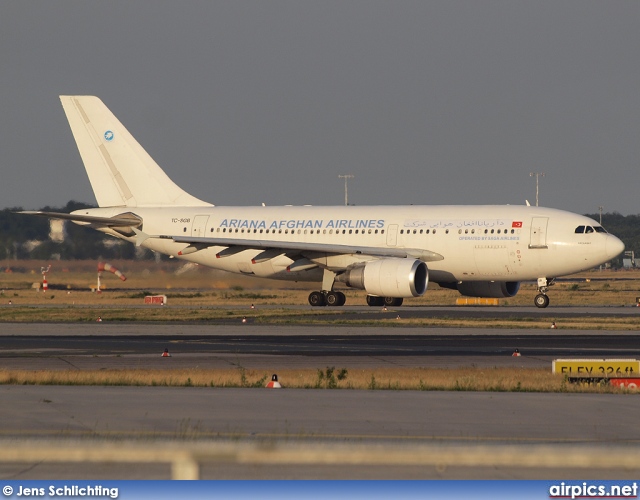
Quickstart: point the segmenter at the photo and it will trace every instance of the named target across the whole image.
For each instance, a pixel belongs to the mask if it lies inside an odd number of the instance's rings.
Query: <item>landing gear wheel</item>
[[[343,305],[340,303],[341,299],[340,295],[344,295],[339,292],[338,292],[331,291],[326,293],[325,297],[326,305],[329,306],[338,306]]]
[[[382,297],[377,296],[367,295],[366,300],[368,305],[372,307],[380,307],[384,305],[384,298]]]
[[[401,306],[403,302],[403,298],[386,297],[382,300],[384,300],[384,305],[391,307],[397,307]]]
[[[534,300],[534,304],[539,308],[545,308],[549,305],[550,301],[549,297],[547,295],[543,294],[537,294]]]
[[[311,293],[310,294],[308,300],[310,305],[316,307],[320,306],[324,306],[326,305],[325,296],[321,292],[315,291]]]
[[[346,297],[344,293],[340,292],[335,292],[339,297],[340,299],[338,305],[339,306],[344,306],[346,302]]]

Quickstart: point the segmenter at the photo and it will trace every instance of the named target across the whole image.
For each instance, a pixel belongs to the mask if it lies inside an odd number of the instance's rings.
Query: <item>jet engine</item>
[[[491,281],[477,282],[472,281],[458,283],[456,287],[460,294],[466,296],[490,298],[506,298],[515,296],[519,290],[520,282],[489,282]]]
[[[421,296],[425,293],[428,283],[428,268],[424,261],[399,258],[384,258],[378,260],[355,264],[349,267],[341,274],[336,277],[336,281],[344,283],[349,287],[366,290],[368,294],[375,296],[404,298]]]

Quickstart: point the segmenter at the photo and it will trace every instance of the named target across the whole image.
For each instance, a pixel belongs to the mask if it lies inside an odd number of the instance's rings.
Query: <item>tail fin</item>
[[[61,101],[98,203],[99,207],[116,206],[134,207],[143,206],[210,206],[210,204],[193,197],[175,184],[155,162],[104,104],[99,98],[92,96],[60,96]]]

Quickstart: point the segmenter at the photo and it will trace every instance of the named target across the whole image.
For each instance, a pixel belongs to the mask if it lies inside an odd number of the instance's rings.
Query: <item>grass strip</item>
[[[480,368],[476,367],[451,369],[443,368],[403,368],[353,369],[328,367],[324,369],[289,369],[277,370],[279,380],[284,388],[313,389],[405,390],[434,391],[542,392],[571,393],[623,393],[628,391],[610,386],[606,383],[593,385],[569,383],[566,377],[552,373],[547,369]],[[0,370],[0,384],[9,385],[135,386],[162,387],[256,388],[265,386],[272,376],[272,371],[238,368],[234,369],[177,369],[147,370],[139,369],[105,370]]]
[[[309,310],[295,310],[283,308],[255,310],[231,308],[184,307],[174,308],[169,307],[131,308],[84,306],[43,307],[21,306],[0,308],[0,322],[34,323],[65,322],[73,323],[94,322],[100,316],[104,322],[125,322],[236,323],[241,324],[242,317],[246,317],[248,322],[266,325],[305,325],[379,327],[432,327],[506,329],[550,329],[551,320],[537,317],[477,317],[473,318],[429,317],[427,312],[422,318],[402,318],[403,311],[383,312],[373,312],[369,311],[358,313],[333,309]],[[564,317],[557,325],[562,329],[639,331],[640,323],[635,315],[615,317]]]

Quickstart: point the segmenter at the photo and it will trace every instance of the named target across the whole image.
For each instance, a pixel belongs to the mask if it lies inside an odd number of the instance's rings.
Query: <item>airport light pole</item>
[[[343,174],[345,175],[341,175],[337,176],[340,178],[344,178],[344,182],[345,202],[345,206],[348,206],[348,179],[351,179],[355,177],[354,175],[350,174]]]
[[[599,211],[599,222],[601,226],[602,224],[602,218],[603,206],[600,206],[598,207]]]
[[[546,173],[542,172],[530,172],[530,177],[536,176],[536,206],[539,206],[539,177],[544,177]]]

